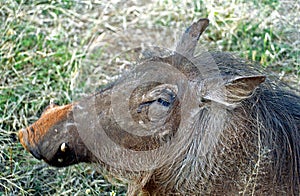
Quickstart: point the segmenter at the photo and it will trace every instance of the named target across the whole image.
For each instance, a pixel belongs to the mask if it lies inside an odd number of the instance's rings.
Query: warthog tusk
[[[66,143],[62,143],[60,149],[62,152],[65,152],[67,148],[67,147]]]

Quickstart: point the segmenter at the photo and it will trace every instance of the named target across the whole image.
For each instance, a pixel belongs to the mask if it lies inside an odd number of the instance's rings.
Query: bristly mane
[[[253,119],[254,127],[256,127],[257,134],[260,134],[261,146],[263,147],[267,147],[270,152],[274,174],[274,181],[281,182],[288,180],[291,186],[290,191],[294,193],[299,190],[300,182],[300,131],[300,107],[299,96],[289,91],[284,84],[268,80],[265,83],[261,84],[251,99],[244,101],[242,106],[245,111],[249,113],[250,119]],[[227,53],[213,53],[214,58],[220,69],[223,74],[242,74],[261,73],[258,68],[252,63],[234,57]],[[282,179],[282,176],[285,176],[288,175],[288,179]],[[225,57],[227,61],[223,61]],[[258,131],[258,123],[260,127]]]
[[[261,137],[262,145],[267,146],[270,148],[273,161],[273,170],[276,174],[277,181],[289,180],[291,186],[291,190],[297,190],[300,185],[300,177],[299,173],[300,165],[300,134],[299,130],[300,126],[300,105],[299,103],[300,97],[296,95],[281,89],[275,86],[263,87],[257,92],[257,96],[253,97],[249,102],[251,107],[251,116],[262,124]],[[281,179],[283,175],[288,175],[290,179]]]

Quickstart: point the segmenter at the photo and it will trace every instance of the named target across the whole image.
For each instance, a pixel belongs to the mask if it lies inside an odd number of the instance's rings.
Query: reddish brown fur
[[[28,137],[25,138],[23,132],[19,132],[19,136],[21,144],[28,150],[29,150],[27,145],[31,145],[30,146],[35,148],[38,143],[42,139],[52,126],[56,124],[60,121],[66,120],[67,118],[67,114],[72,110],[73,104],[69,104],[69,105],[60,106],[52,105],[48,106],[42,115],[39,119],[39,120],[30,126],[25,129],[27,129]],[[32,128],[35,131],[31,131]]]

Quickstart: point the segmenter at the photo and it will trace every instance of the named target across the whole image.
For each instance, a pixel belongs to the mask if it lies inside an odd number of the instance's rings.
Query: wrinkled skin
[[[100,158],[91,152],[81,138],[79,132],[89,130],[77,130],[74,121],[74,110],[80,106],[80,102],[63,106],[49,105],[41,116],[33,125],[19,131],[19,136],[21,144],[38,159],[42,159],[51,165],[61,167],[83,162],[97,162],[102,166],[114,177],[124,180],[128,185],[128,195],[174,195],[227,195],[248,194],[299,195],[300,135],[299,131],[300,121],[300,98],[296,95],[283,90],[270,82],[266,81],[266,77],[250,65],[228,54],[220,53],[211,53],[222,74],[204,78],[199,78],[200,72],[188,65],[188,59],[192,59],[193,63],[208,66],[208,62],[193,57],[195,48],[199,37],[208,25],[208,19],[201,19],[189,27],[178,44],[176,50],[180,55],[176,53],[167,57],[149,60],[169,64],[175,67],[188,77],[188,84],[196,97],[194,101],[200,111],[188,117],[180,116],[180,96],[186,89],[178,82],[174,85],[161,84],[157,83],[142,86],[134,91],[129,101],[129,106],[132,117],[137,123],[142,121],[146,130],[153,131],[154,137],[149,138],[131,135],[122,129],[113,121],[111,104],[112,87],[122,83],[122,78],[111,86],[92,96],[95,102],[87,100],[87,104],[92,104],[96,108],[98,121],[105,125],[107,134],[125,148],[137,151],[144,151],[156,149],[164,142],[169,141],[185,129],[179,127],[179,123],[186,123],[185,128],[191,130],[191,136],[184,145],[180,142],[173,162],[162,166],[151,171],[135,172],[124,170],[120,171],[104,164]],[[225,92],[226,98],[218,96],[218,91],[221,87]],[[208,68],[207,73],[215,71]],[[202,153],[208,149],[204,157]],[[220,119],[224,120],[222,125]]]

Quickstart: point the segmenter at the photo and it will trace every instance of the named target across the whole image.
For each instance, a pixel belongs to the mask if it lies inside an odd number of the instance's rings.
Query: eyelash
[[[156,99],[158,100],[154,100],[142,103],[143,104],[140,104],[137,110],[137,113],[141,113],[143,108],[143,107],[148,106],[155,102],[156,101],[161,104],[161,105],[165,107],[169,107],[171,103],[161,98]]]
[[[137,108],[137,113],[141,113],[143,108],[143,107],[148,106],[157,100],[153,100],[151,101],[145,102],[139,105],[138,110]]]

